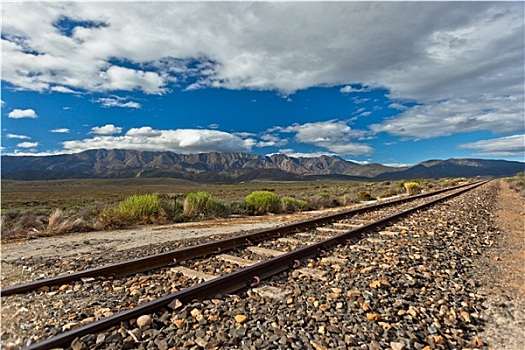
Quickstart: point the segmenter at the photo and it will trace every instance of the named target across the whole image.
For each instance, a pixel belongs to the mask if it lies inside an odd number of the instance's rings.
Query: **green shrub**
[[[242,200],[243,201],[233,201],[229,203],[229,210],[230,214],[234,215],[238,215],[245,216],[252,215],[254,214],[254,210],[248,206],[246,202]]]
[[[283,212],[294,212],[307,210],[309,206],[307,202],[290,197],[284,197],[282,198],[281,199],[281,208]]]
[[[183,204],[179,202],[176,200],[171,199],[166,199],[162,198],[161,201],[161,212],[162,212],[166,215],[169,220],[177,222],[182,221],[183,211]]]
[[[252,208],[255,212],[260,214],[271,213],[275,213],[279,210],[280,202],[279,197],[275,194],[271,192],[267,191],[254,191],[245,198],[247,205]]]
[[[359,199],[359,200],[364,201],[369,201],[374,199],[369,191],[364,190],[360,190],[357,195]]]
[[[161,208],[161,202],[159,198],[156,194],[146,194],[144,195],[134,195],[126,198],[119,203],[119,209],[120,213],[123,217],[127,218],[132,221],[148,220],[148,219],[156,216],[159,212]]]
[[[99,214],[96,222],[94,228],[98,230],[108,230],[120,228],[124,227],[130,224],[130,219],[127,217],[122,215],[121,210],[112,208],[103,211]]]
[[[192,218],[198,217],[205,218],[216,217],[221,216],[226,214],[226,206],[221,202],[216,199],[209,193],[205,191],[201,191],[189,193],[186,197],[183,207],[183,212],[185,216]]]
[[[420,192],[420,185],[416,182],[406,182],[404,185],[408,195],[412,195],[416,194]]]

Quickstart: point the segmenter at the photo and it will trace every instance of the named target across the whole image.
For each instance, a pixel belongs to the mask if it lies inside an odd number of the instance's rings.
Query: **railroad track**
[[[79,280],[92,281],[95,277],[110,278],[114,279],[160,268],[162,274],[173,277],[181,283],[172,287],[176,292],[165,295],[138,306],[71,330],[29,346],[27,349],[48,349],[66,344],[76,338],[105,329],[126,320],[164,308],[174,307],[174,303],[186,303],[197,298],[207,298],[219,294],[230,293],[249,286],[256,286],[260,281],[291,268],[299,268],[300,273],[309,274],[316,273],[305,267],[301,268],[301,261],[323,254],[334,246],[356,238],[363,233],[383,227],[401,217],[467,191],[484,183],[480,182],[472,185],[465,185],[372,206],[258,232],[248,235],[177,250],[135,260],[119,263],[66,275],[6,288],[1,291],[2,296],[27,292],[52,285],[61,285]],[[148,281],[148,275],[143,275],[138,280]],[[156,294],[165,294],[167,290],[162,289]],[[432,200],[424,200],[429,196]]]

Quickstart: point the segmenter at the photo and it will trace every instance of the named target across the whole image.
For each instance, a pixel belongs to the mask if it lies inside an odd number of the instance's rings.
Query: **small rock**
[[[186,321],[185,319],[175,319],[171,321],[173,322],[172,323],[176,325],[179,329],[183,328],[184,325]]]
[[[317,350],[327,350],[327,347],[324,346],[315,342],[316,341],[310,341],[310,344]]]
[[[71,344],[71,348],[74,350],[89,350],[88,346],[78,338],[75,338]]]
[[[405,348],[405,344],[400,342],[390,342],[390,347],[394,350],[403,350]]]
[[[367,313],[366,317],[367,317],[368,320],[373,321],[378,321],[380,318],[379,314],[375,313]]]
[[[190,314],[195,318],[197,318],[197,316],[201,315],[201,311],[195,308],[192,310],[191,310]]]
[[[141,315],[137,320],[137,325],[140,329],[141,328],[145,326],[153,324],[152,323],[152,317],[148,315]]]
[[[239,314],[241,315],[236,315],[235,317],[235,321],[240,324],[242,324],[246,322],[247,320],[247,316],[245,315]]]

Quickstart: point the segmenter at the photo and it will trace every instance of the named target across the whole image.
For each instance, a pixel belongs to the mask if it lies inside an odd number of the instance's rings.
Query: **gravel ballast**
[[[503,305],[494,302],[483,276],[487,274],[485,260],[499,244],[502,232],[498,228],[494,218],[498,187],[496,181],[480,188],[427,210],[411,215],[394,225],[366,235],[352,245],[335,247],[324,256],[304,262],[301,267],[318,271],[314,274],[301,273],[297,270],[284,273],[261,283],[258,288],[179,306],[176,310],[163,310],[120,325],[100,334],[88,335],[71,343],[73,349],[99,348],[104,349],[188,348],[297,349],[460,349],[471,348],[514,349],[513,344],[490,335],[488,318],[507,313],[512,316],[514,327],[507,327],[507,335],[521,340],[523,325],[523,304],[509,299]],[[158,280],[139,276],[129,278],[129,286],[136,285],[138,293],[154,284],[161,294],[168,289],[167,285],[175,282],[159,272]],[[91,309],[77,310],[59,305],[49,312],[69,312],[74,316],[83,311],[86,319],[104,317],[104,311],[95,304]],[[15,330],[2,328],[3,348],[18,348],[27,344],[16,343]],[[106,281],[86,281],[77,283],[79,290],[88,284],[103,293],[119,288]],[[2,298],[3,307],[11,306],[31,317],[43,317],[31,314],[28,306],[11,304],[15,299]],[[273,293],[260,292],[269,286]],[[69,293],[65,287],[57,293]],[[180,275],[177,282],[185,282]],[[173,290],[181,287],[170,285]]]

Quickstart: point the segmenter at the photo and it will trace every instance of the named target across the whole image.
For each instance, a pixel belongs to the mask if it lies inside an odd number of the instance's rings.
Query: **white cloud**
[[[148,94],[161,94],[167,91],[163,86],[167,83],[158,73],[132,69],[116,66],[110,66],[107,70],[100,73],[100,76],[103,80],[101,89],[109,91],[117,91],[121,90],[125,91],[140,90]]]
[[[37,147],[39,143],[37,142],[22,142],[17,144],[17,147],[22,148],[33,148]]]
[[[334,153],[340,154],[357,155],[364,155],[372,153],[373,149],[369,145],[354,142],[351,140],[363,138],[365,134],[362,130],[355,130],[342,121],[331,120],[329,121],[300,124],[296,124],[286,127],[277,127],[276,129],[283,133],[295,133],[295,141],[302,143],[309,144],[324,148]]]
[[[70,129],[66,128],[56,128],[58,129],[53,129],[49,131],[52,133],[69,133],[70,131]]]
[[[492,139],[483,140],[459,145],[459,148],[466,149],[470,149],[479,150],[473,155],[480,156],[507,157],[509,156],[514,157],[520,157],[525,162],[525,133],[520,135],[515,135]]]
[[[4,66],[3,78],[22,88],[42,91],[57,86],[99,91],[140,89],[146,93],[164,93],[166,84],[178,76],[198,76],[196,85],[231,88],[275,89],[288,94],[311,86],[346,85],[343,89],[352,90],[350,83],[365,86],[382,86],[391,90],[392,96],[421,101],[434,101],[453,97],[491,92],[495,86],[504,94],[520,86],[523,69],[523,6],[518,2],[455,2],[384,2],[371,4],[364,2],[304,3],[269,2],[249,3],[183,3],[179,2],[119,3],[31,3],[6,3],[3,8]],[[76,25],[70,37],[61,34],[53,25],[61,16],[81,21],[103,22],[104,25]],[[114,57],[132,64],[132,68],[115,64]],[[202,66],[191,65],[192,59],[200,61]]]
[[[338,156],[337,154],[328,152],[309,152],[311,153],[296,152],[292,149],[280,149],[278,153],[267,154],[269,155],[276,154],[284,154],[290,157],[299,158],[315,158],[323,156]]]
[[[345,94],[357,92],[367,92],[371,90],[368,88],[355,88],[350,85],[346,85],[339,90],[340,92]]]
[[[126,149],[152,151],[170,151],[178,153],[227,152],[249,152],[254,143],[254,139],[243,139],[238,136],[217,130],[195,129],[157,130],[150,127],[132,128],[124,136],[97,136],[92,138],[81,140],[75,140],[63,142],[64,148],[69,152],[78,152],[90,149],[98,149],[102,148],[111,149]]]
[[[104,108],[117,107],[126,108],[139,109],[141,108],[141,104],[137,102],[133,101],[128,101],[128,99],[117,96],[110,96],[112,97],[99,98],[92,101],[96,102],[101,104]]]
[[[520,132],[524,131],[523,97],[499,97],[483,96],[482,98],[460,99],[455,99],[424,105],[415,106],[396,116],[385,120],[382,123],[371,125],[371,129],[375,132],[384,132],[407,139],[425,139],[461,133],[488,130],[498,134]]]
[[[116,127],[116,126],[112,124],[108,124],[100,127],[93,127],[91,130],[92,133],[102,135],[107,135],[118,134],[122,132],[122,128],[120,127]]]
[[[150,137],[159,136],[162,132],[158,130],[154,130],[154,129],[148,126],[144,126],[146,127],[134,128],[131,129],[126,132],[126,136],[139,137],[141,136],[146,137]]]
[[[287,139],[283,139],[275,135],[269,134],[270,133],[265,133],[260,136],[261,141],[257,142],[255,146],[259,148],[266,147],[275,147],[287,145],[288,141]]]
[[[77,92],[69,88],[62,86],[54,86],[49,89],[52,91],[64,93],[77,93]]]
[[[397,103],[393,103],[389,105],[388,108],[402,110],[406,110],[409,108],[401,104]]]
[[[168,94],[171,85],[191,77],[195,88],[207,87],[237,89],[277,90],[284,96],[314,86],[344,86],[340,92],[357,92],[356,86],[382,87],[388,90],[391,98],[400,101],[416,101],[423,106],[408,109],[398,118],[378,125],[375,129],[410,138],[433,137],[458,132],[452,129],[485,115],[478,128],[467,124],[468,129],[485,130],[500,129],[515,130],[515,111],[523,111],[524,79],[524,29],[523,6],[521,2],[349,2],[307,2],[204,3],[164,2],[99,3],[87,2],[54,3],[50,2],[8,3],[3,4],[2,40],[3,60],[2,79],[19,88],[38,91],[141,91],[147,94]],[[452,111],[452,120],[445,121],[443,131],[438,121],[438,112],[444,108],[443,100],[455,105],[460,101],[471,101],[469,113],[460,115]],[[54,25],[61,16],[80,21],[69,36],[63,35]],[[493,99],[507,98],[508,108],[491,108]],[[415,120],[415,127],[403,122]],[[484,110],[493,109],[490,117]],[[94,25],[86,25],[84,21],[93,21]],[[511,115],[511,121],[503,122]]]
[[[219,124],[213,123],[209,125],[208,128],[213,129],[217,129],[219,128]]]
[[[11,139],[31,139],[31,137],[24,135],[11,134],[7,134],[6,137],[6,138]]]
[[[9,118],[17,119],[26,118],[37,118],[37,116],[36,112],[32,109],[27,109],[23,110],[19,109],[13,109],[8,115]]]

